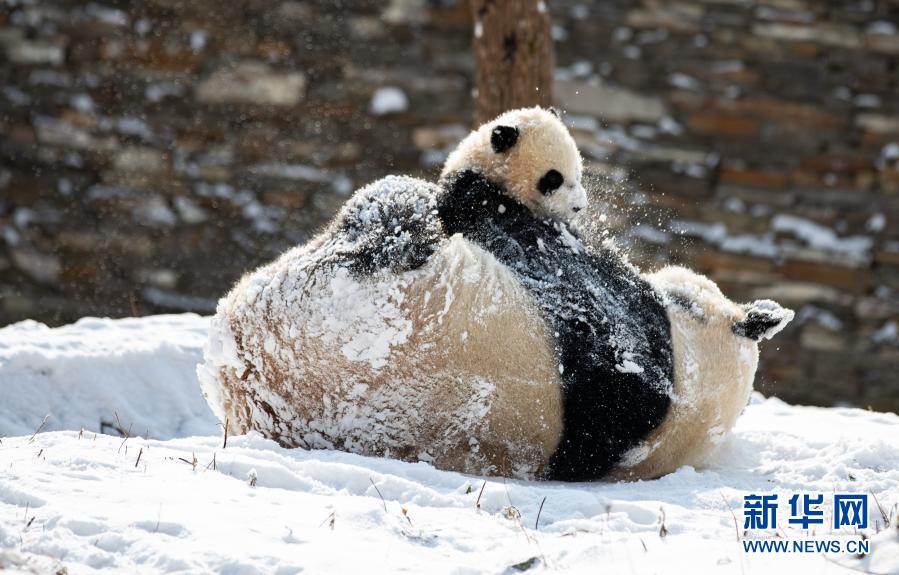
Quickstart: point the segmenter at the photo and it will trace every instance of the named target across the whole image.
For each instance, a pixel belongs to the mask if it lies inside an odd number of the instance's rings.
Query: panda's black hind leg
[[[764,339],[769,339],[784,328],[794,318],[794,311],[784,308],[772,300],[759,300],[742,306],[746,313],[745,318],[733,324],[732,329],[733,333],[757,341]]]

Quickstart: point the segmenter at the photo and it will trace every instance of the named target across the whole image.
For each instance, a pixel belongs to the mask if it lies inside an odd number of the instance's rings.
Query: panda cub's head
[[[508,195],[526,206],[537,216],[563,220],[569,220],[587,205],[587,196],[582,184],[582,161],[574,140],[554,110],[536,107],[509,111],[482,126],[466,137],[448,158],[441,173],[441,180],[469,170],[480,174],[499,187]]]

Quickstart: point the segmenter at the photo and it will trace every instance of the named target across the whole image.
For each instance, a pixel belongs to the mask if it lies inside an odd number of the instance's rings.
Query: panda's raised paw
[[[795,314],[792,310],[783,307],[771,300],[759,300],[742,306],[746,313],[745,318],[733,324],[732,331],[736,334],[757,341],[764,339],[770,339],[779,332],[793,319]]]

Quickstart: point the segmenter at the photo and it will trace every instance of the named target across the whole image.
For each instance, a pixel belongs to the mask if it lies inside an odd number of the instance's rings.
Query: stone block
[[[858,299],[854,307],[854,311],[857,317],[863,320],[877,320],[881,322],[894,317],[899,317],[899,302],[871,297],[864,297]]]
[[[58,282],[62,269],[62,265],[59,258],[52,254],[42,253],[33,249],[25,247],[11,247],[9,253],[14,267],[37,282],[42,284],[53,285]]]
[[[862,37],[856,28],[848,25],[829,23],[821,23],[813,25],[799,25],[772,22],[755,24],[751,31],[758,36],[786,41],[803,41],[816,42],[824,45],[852,49],[857,49],[863,46]]]
[[[749,137],[758,135],[760,130],[760,123],[757,119],[743,115],[709,112],[692,114],[689,119],[689,125],[692,130],[700,133],[721,136]]]
[[[784,188],[787,184],[789,180],[788,176],[785,172],[754,169],[750,169],[728,166],[723,166],[719,173],[720,181],[725,184],[745,185],[754,187],[771,188]]]
[[[899,168],[895,167],[886,167],[879,172],[879,182],[881,190],[888,193],[893,194],[899,193]]]
[[[867,270],[828,264],[820,261],[787,260],[780,268],[785,278],[792,280],[808,282],[831,286],[850,293],[859,294],[865,293],[871,288],[872,282],[871,273]]]
[[[849,347],[849,342],[843,332],[835,332],[825,328],[815,323],[811,323],[803,326],[800,338],[800,343],[803,348],[819,351],[843,351]]]
[[[799,281],[782,281],[777,283],[754,288],[750,293],[754,299],[760,299],[769,298],[785,305],[791,305],[798,306],[811,303],[848,304],[852,297],[832,287],[814,283]]]
[[[413,142],[418,149],[423,150],[447,147],[456,145],[469,133],[469,128],[460,124],[453,124],[444,126],[434,127],[426,126],[418,127],[413,130],[412,136]]]
[[[604,121],[615,122],[633,121],[658,122],[668,115],[667,107],[661,98],[643,95],[621,87],[601,86],[567,80],[557,80],[555,84],[555,96],[559,106],[569,113],[592,115]]]
[[[696,262],[701,269],[713,272],[714,270],[749,271],[768,273],[774,271],[774,264],[768,259],[724,252],[709,249],[703,251],[698,257]]]
[[[899,134],[899,116],[892,116],[879,113],[861,113],[856,116],[855,121],[855,125],[867,131],[877,134]]]
[[[65,49],[62,44],[45,41],[20,41],[9,44],[6,49],[8,59],[13,63],[27,65],[44,65],[59,66],[65,61]]]
[[[114,169],[118,171],[144,173],[156,173],[161,172],[167,169],[167,163],[165,154],[155,149],[143,147],[126,147],[116,153],[113,162]]]
[[[662,28],[678,32],[687,33],[695,32],[699,30],[701,19],[704,13],[702,6],[690,3],[680,2],[668,2],[664,3],[649,3],[645,9],[637,9],[629,11],[626,16],[626,25],[638,28]]]
[[[892,55],[899,55],[899,34],[877,34],[869,33],[864,36],[864,43],[866,48],[872,51]]]
[[[305,75],[299,72],[276,72],[264,64],[252,62],[244,62],[235,66],[218,69],[196,87],[196,97],[199,102],[211,104],[250,104],[280,106],[295,106],[303,100],[306,83]]]
[[[63,269],[60,277],[60,281],[65,284],[75,284],[94,281],[100,275],[100,271],[95,265],[85,264],[66,265]]]
[[[38,142],[50,145],[81,150],[101,151],[108,151],[114,149],[115,145],[113,139],[95,138],[90,131],[51,117],[36,117],[33,124]]]

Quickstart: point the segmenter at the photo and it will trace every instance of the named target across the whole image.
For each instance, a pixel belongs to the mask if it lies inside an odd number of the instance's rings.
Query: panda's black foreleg
[[[618,464],[625,453],[634,447],[662,422],[670,407],[671,397],[666,389],[647,384],[638,374],[621,372],[617,369],[614,354],[610,348],[597,349],[591,345],[598,340],[597,335],[587,331],[585,327],[560,332],[560,358],[564,367],[563,378],[563,405],[564,431],[559,444],[549,463],[545,479],[565,481],[590,481],[602,478]],[[660,351],[658,360],[667,372],[670,367],[670,355]],[[663,337],[657,343],[661,349],[667,346]]]

